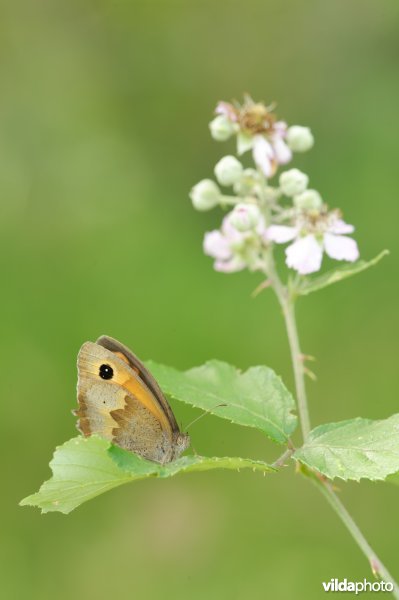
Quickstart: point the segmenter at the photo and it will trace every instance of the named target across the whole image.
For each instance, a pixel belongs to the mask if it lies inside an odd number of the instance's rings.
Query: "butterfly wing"
[[[78,399],[79,407],[75,414],[79,417],[78,428],[86,437],[95,433],[124,448],[156,462],[168,462],[175,457],[173,426],[170,422],[163,406],[131,363],[120,350],[114,352],[98,343],[86,342],[82,347],[78,356]]]
[[[130,349],[111,337],[103,335],[96,340],[96,344],[102,346],[115,354],[127,362],[132,369],[136,372],[156,399],[161,408],[164,413],[173,432],[179,433],[180,431],[174,415],[168,402],[155,379],[140,360]]]

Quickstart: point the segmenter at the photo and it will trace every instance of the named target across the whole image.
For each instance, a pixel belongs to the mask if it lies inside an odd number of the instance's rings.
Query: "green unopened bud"
[[[241,163],[233,156],[225,156],[217,163],[214,170],[216,177],[218,181],[221,185],[228,186],[232,185],[238,181],[241,177],[243,171],[243,167]]]
[[[323,203],[322,199],[319,193],[315,190],[309,189],[294,197],[294,204],[298,209],[303,210],[312,210],[312,209],[316,210],[320,209]]]
[[[307,175],[298,169],[294,168],[284,172],[280,175],[279,182],[282,192],[286,195],[291,197],[300,194],[305,191],[308,184],[309,179]]]
[[[275,203],[281,196],[281,192],[279,188],[277,188],[270,186],[266,186],[263,190],[263,196],[265,201],[269,203]]]
[[[218,141],[225,141],[231,137],[235,132],[235,127],[233,122],[228,119],[225,115],[217,115],[209,124],[209,126],[212,138]]]
[[[260,178],[259,174],[256,170],[251,168],[243,169],[240,179],[234,183],[234,192],[241,196],[245,196],[250,195],[253,191],[255,186],[260,183]]]
[[[232,212],[229,217],[230,223],[234,228],[241,232],[248,231],[255,228],[258,224],[260,220],[261,214],[259,209],[257,205],[253,204],[246,204],[242,203],[237,205]]]
[[[215,182],[209,179],[202,180],[194,186],[189,194],[195,209],[201,211],[206,211],[211,209],[218,205],[221,198],[221,193],[219,188]]]
[[[312,148],[314,144],[314,138],[310,129],[306,127],[294,125],[289,128],[287,132],[286,140],[289,147],[295,152],[305,152]]]

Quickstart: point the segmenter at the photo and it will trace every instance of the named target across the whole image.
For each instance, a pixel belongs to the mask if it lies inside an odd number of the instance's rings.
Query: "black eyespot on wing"
[[[106,364],[102,364],[99,369],[99,375],[102,379],[109,380],[113,378],[114,373],[113,369],[110,365]]]

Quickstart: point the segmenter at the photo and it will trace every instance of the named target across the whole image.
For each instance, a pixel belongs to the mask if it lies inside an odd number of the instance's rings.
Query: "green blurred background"
[[[211,176],[215,162],[234,147],[212,141],[207,127],[216,102],[250,92],[257,100],[278,101],[278,114],[292,124],[310,125],[316,137],[315,149],[293,163],[310,174],[312,184],[332,206],[342,206],[347,220],[357,226],[356,236],[363,258],[370,258],[387,246],[392,254],[376,269],[301,301],[298,310],[304,351],[317,356],[318,382],[308,384],[313,424],[358,416],[382,418],[398,411],[397,341],[398,337],[397,267],[399,203],[397,189],[399,6],[397,0],[308,0],[167,2],[3,0],[0,6],[0,159],[2,295],[2,363],[5,382],[1,407],[3,489],[1,539],[2,597],[9,599],[132,598],[161,599],[323,598],[321,582],[334,577],[358,580],[371,576],[365,559],[317,492],[288,468],[282,475],[264,478],[254,473],[211,472],[125,486],[98,498],[66,517],[16,505],[49,476],[48,462],[55,446],[76,434],[71,409],[75,406],[76,355],[82,342],[104,333],[117,337],[144,357],[185,369],[215,356],[243,368],[253,364],[270,364],[293,389],[286,338],[277,303],[269,291],[254,300],[249,297],[261,276],[245,273],[228,276],[215,273],[201,249],[203,232],[219,225],[220,213],[195,214],[187,194],[197,180]],[[343,485],[342,497],[393,574],[399,577],[397,526],[398,489],[387,484]],[[280,451],[260,435],[207,416],[190,431],[196,452],[213,455],[236,454],[274,459]],[[183,405],[174,405],[178,420],[186,423],[198,413]]]

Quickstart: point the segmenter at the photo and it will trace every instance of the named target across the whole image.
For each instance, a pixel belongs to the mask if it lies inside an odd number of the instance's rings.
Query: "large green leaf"
[[[262,431],[274,441],[281,444],[285,444],[297,425],[297,417],[291,413],[296,406],[291,395],[275,372],[269,368],[262,366],[252,367],[243,373],[227,363],[214,360],[202,366],[181,372],[173,368],[151,362],[147,364],[163,390],[168,396],[205,410],[237,424],[256,428]]]
[[[307,295],[328,286],[359,273],[375,265],[385,256],[389,254],[389,250],[384,250],[372,260],[368,261],[360,260],[352,264],[346,265],[338,269],[329,271],[319,277],[311,278],[305,278],[295,291],[299,295]]]
[[[361,418],[319,426],[312,431],[303,447],[296,451],[294,458],[311,468],[315,469],[330,479],[338,478],[358,481],[362,478],[373,480],[384,480],[388,475],[399,472],[399,414],[395,414],[388,419],[376,421]]]
[[[399,472],[395,473],[394,474],[387,477],[387,481],[396,485],[399,485]]]
[[[57,511],[67,514],[81,504],[119,485],[148,477],[170,477],[180,472],[201,471],[219,468],[239,470],[241,468],[250,468],[255,471],[270,472],[277,470],[263,462],[247,459],[230,457],[218,458],[219,457],[186,456],[165,465],[157,464],[114,446],[107,441],[97,436],[86,438],[79,436],[68,441],[56,449],[50,465],[53,474],[51,478],[43,484],[38,492],[22,500],[20,504],[40,507],[43,513]]]

